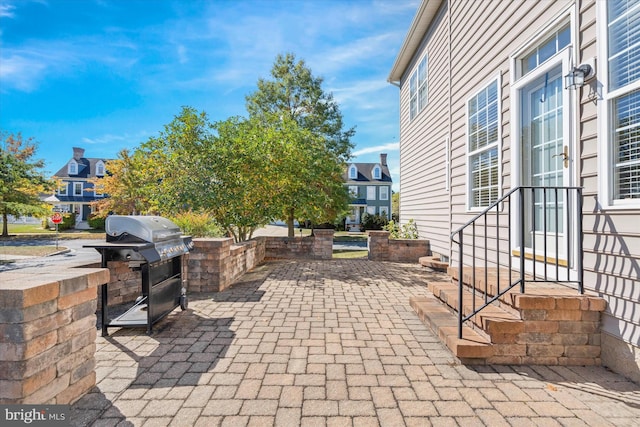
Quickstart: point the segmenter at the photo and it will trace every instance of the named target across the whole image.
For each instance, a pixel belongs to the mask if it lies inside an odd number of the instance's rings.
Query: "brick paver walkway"
[[[478,425],[501,426],[582,426],[637,425],[640,415],[640,386],[602,368],[552,367],[463,366],[458,362],[409,308],[409,296],[426,293],[425,281],[439,277],[416,266],[360,260],[314,262],[270,262],[256,270],[228,291],[191,300],[188,312],[177,311],[159,324],[151,337],[138,330],[113,330],[111,337],[97,339],[97,388],[72,406],[73,425],[198,426],[415,426]]]

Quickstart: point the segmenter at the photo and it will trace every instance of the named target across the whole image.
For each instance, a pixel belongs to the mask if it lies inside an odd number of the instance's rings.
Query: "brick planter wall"
[[[269,259],[332,259],[333,251],[333,237],[334,231],[330,229],[315,229],[312,236],[300,237],[266,237],[265,257]]]
[[[195,246],[188,256],[186,271],[188,292],[218,292],[227,288],[242,275],[264,261],[265,254],[265,244],[263,237],[233,245],[233,238],[200,238],[193,240]]]
[[[0,404],[71,404],[95,385],[95,355],[97,286],[109,281],[109,270],[97,268],[66,269],[53,273],[45,273],[40,270],[31,268],[0,273]]]
[[[220,292],[229,287],[241,276],[263,262],[265,258],[278,259],[332,259],[333,230],[314,230],[314,236],[290,238],[282,237],[260,237],[247,241],[234,244],[232,238],[204,238],[194,239],[194,248],[188,255],[186,268],[187,286],[189,292]]]
[[[403,262],[418,262],[419,258],[431,255],[430,244],[428,240],[410,239],[389,239],[390,233],[386,231],[368,231],[369,260]]]

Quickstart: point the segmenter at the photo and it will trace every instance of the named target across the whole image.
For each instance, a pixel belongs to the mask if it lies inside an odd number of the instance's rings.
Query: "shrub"
[[[418,239],[419,237],[417,226],[413,219],[410,219],[407,224],[401,226],[396,222],[392,220],[384,227],[384,230],[390,232],[390,239]]]
[[[222,229],[208,213],[196,213],[192,211],[187,211],[177,214],[171,218],[174,223],[179,226],[184,233],[196,237],[223,237],[225,233]]]
[[[95,229],[104,230],[105,228],[105,224],[106,218],[97,213],[91,213],[88,218],[87,221],[90,227]]]
[[[371,230],[381,230],[387,225],[388,221],[386,217],[377,214],[373,215],[372,214],[364,213],[361,219],[361,227],[362,231]]]
[[[62,218],[63,218],[62,222],[58,226],[58,231],[60,231],[74,228],[76,221],[76,213],[62,213]],[[55,224],[51,220],[50,216],[46,216],[42,221],[42,229],[55,229]]]

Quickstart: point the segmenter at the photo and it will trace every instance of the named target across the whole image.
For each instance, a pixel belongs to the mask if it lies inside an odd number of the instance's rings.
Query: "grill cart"
[[[112,319],[108,316],[108,283],[101,286],[101,304],[102,336],[108,336],[108,327],[146,327],[149,335],[154,324],[179,306],[184,310],[187,308],[187,299],[182,270],[183,258],[194,246],[190,236],[182,236],[179,227],[166,218],[155,216],[124,216],[115,215],[107,217],[105,225],[107,243],[84,245],[100,252],[102,259],[102,267],[107,268],[108,261],[127,261],[130,269],[141,272],[141,294],[126,312]]]

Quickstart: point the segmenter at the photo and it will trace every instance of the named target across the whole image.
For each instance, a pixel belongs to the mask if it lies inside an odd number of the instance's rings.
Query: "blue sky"
[[[34,137],[39,142],[38,157],[46,160],[48,172],[55,173],[72,156],[72,147],[86,148],[85,157],[115,158],[121,149],[135,147],[160,131],[186,105],[206,111],[213,122],[237,115],[246,116],[245,96],[255,91],[258,78],[269,78],[269,72],[277,54],[291,52],[305,61],[315,75],[324,78],[323,88],[339,103],[347,127],[356,126],[354,157],[358,162],[376,162],[381,152],[387,152],[396,191],[399,183],[399,142],[398,88],[385,82],[417,8],[420,0],[342,0],[287,1],[267,0],[242,1],[96,0],[0,0],[0,126],[2,130]]]

